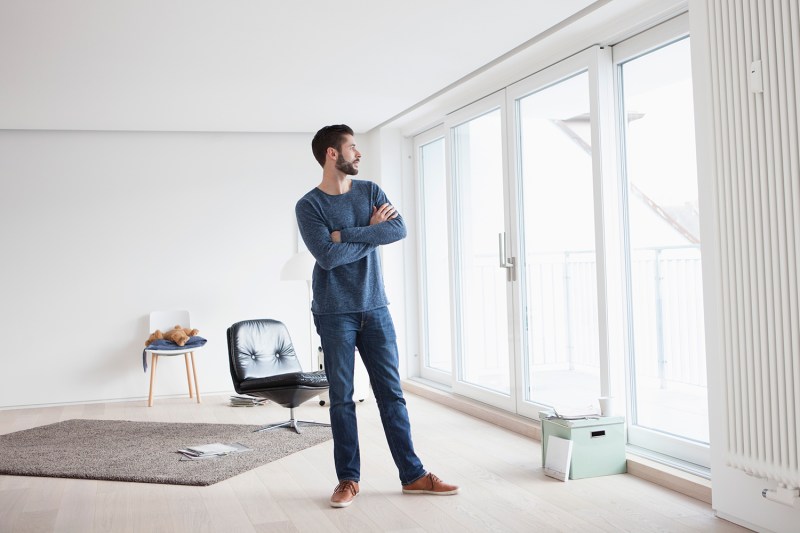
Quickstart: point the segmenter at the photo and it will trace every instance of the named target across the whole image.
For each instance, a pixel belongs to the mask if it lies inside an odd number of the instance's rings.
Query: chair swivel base
[[[297,434],[303,433],[300,428],[304,426],[309,427],[317,426],[326,427],[330,427],[330,424],[303,420],[299,420],[294,417],[294,408],[290,408],[290,420],[282,422],[270,424],[258,429],[254,430],[254,432],[260,432],[284,427],[294,429]]]
[[[294,429],[297,434],[302,433],[300,428],[304,426],[319,426],[330,427],[330,424],[310,421],[298,420],[291,420],[283,422],[272,424],[255,430],[254,432],[259,432],[285,427]]]

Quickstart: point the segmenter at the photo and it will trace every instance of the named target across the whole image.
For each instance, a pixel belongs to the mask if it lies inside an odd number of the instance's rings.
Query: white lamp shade
[[[313,270],[316,261],[309,251],[304,250],[298,252],[287,261],[282,268],[281,273],[281,280],[288,281],[311,281]]]

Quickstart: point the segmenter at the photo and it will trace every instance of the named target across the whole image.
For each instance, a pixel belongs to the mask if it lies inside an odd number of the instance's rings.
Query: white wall
[[[148,312],[158,309],[187,308],[208,344],[197,356],[201,392],[232,391],[224,335],[231,322],[268,316],[286,322],[305,368],[310,368],[307,290],[304,283],[279,281],[281,266],[296,251],[295,201],[319,182],[320,170],[310,151],[310,134],[259,134],[0,131],[0,339],[0,407],[146,397],[149,381],[142,369],[141,352],[148,333]],[[185,368],[180,360],[160,364],[156,395],[186,394]]]
[[[413,242],[413,232],[416,214],[411,200],[404,195],[402,152],[403,137],[397,129],[383,128],[372,132],[371,137],[373,150],[378,157],[379,179],[377,179],[390,201],[396,206],[404,218],[409,236],[402,242],[395,243],[382,247],[381,256],[385,287],[397,336],[398,348],[400,355],[400,373],[402,377],[408,377],[410,364],[416,364],[409,360],[409,346],[407,340],[407,311],[406,306],[404,257],[409,243]]]

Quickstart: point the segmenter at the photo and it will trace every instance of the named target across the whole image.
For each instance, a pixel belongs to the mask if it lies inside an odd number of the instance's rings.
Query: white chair
[[[194,352],[202,347],[193,347],[174,349],[145,349],[151,356],[151,369],[148,407],[153,406],[153,391],[158,360],[160,356],[173,356],[184,355],[190,399],[196,395],[197,404],[201,402],[197,378],[197,373]],[[189,311],[183,310],[174,310],[172,311],[154,311],[150,313],[149,325],[151,333],[158,329],[164,332],[172,329],[177,325],[186,328],[191,328]],[[194,380],[194,392],[193,389],[192,376]]]

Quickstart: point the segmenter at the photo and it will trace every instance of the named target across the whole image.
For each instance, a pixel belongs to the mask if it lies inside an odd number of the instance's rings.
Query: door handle
[[[506,245],[505,232],[498,233],[499,251],[499,267],[507,269],[507,281],[515,281],[515,268],[514,257],[507,257],[506,250]]]

